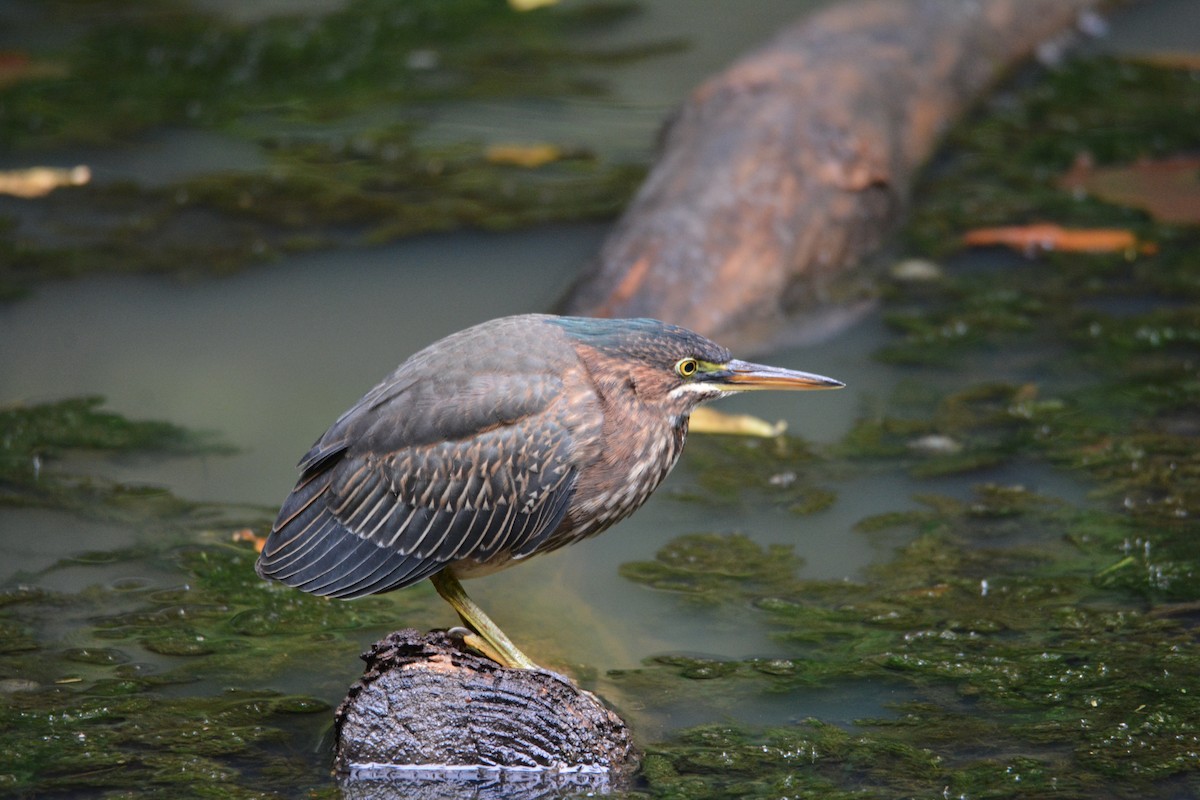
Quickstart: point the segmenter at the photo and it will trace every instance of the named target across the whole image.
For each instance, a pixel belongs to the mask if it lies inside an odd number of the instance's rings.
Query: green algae
[[[341,603],[266,584],[253,573],[254,552],[242,546],[185,546],[167,554],[168,560],[191,579],[185,589],[149,592],[134,610],[92,616],[95,637],[109,643],[124,643],[161,655],[185,657],[171,673],[173,678],[235,677],[243,681],[265,681],[287,670],[289,664],[318,663],[324,653],[340,648],[349,653],[362,646],[365,631],[381,634],[407,614],[427,609],[428,594],[406,593],[397,598],[376,598],[353,603]]]
[[[584,151],[566,151],[560,159],[533,168],[492,162],[480,144],[417,147],[407,126],[364,131],[350,151],[336,141],[265,142],[267,169],[200,175],[156,189],[117,184],[82,187],[37,201],[52,219],[69,220],[48,232],[29,234],[18,225],[0,233],[0,293],[16,298],[37,282],[100,272],[223,275],[291,253],[348,244],[380,244],[415,235],[464,229],[503,231],[545,223],[610,219],[618,214],[644,176],[643,166],[607,163]]]
[[[0,679],[19,688],[0,693],[0,745],[9,754],[0,770],[0,791],[49,796],[58,793],[138,788],[173,796],[245,796],[327,785],[328,757],[314,754],[307,743],[319,740],[332,708],[326,698],[270,692],[261,688],[301,666],[324,664],[330,652],[354,652],[365,640],[381,635],[406,614],[404,605],[381,599],[359,603],[340,603],[270,587],[254,575],[252,549],[221,544],[189,545],[115,552],[108,563],[157,561],[180,574],[180,588],[117,589],[97,585],[73,595],[11,590],[0,608],[0,630],[13,633],[0,638],[12,646],[0,649]],[[80,616],[95,644],[62,648],[33,634],[51,619]],[[406,592],[408,613],[425,608],[430,597]],[[259,623],[247,624],[249,614],[259,615]],[[189,783],[203,781],[202,791]]]
[[[949,264],[937,282],[887,284],[884,316],[894,334],[877,358],[921,370],[806,470],[813,474],[900,471],[925,484],[917,509],[885,511],[858,520],[859,535],[907,536],[895,553],[850,582],[801,579],[795,554],[736,536],[688,535],[671,542],[653,562],[624,565],[624,576],[721,610],[756,616],[788,654],[774,659],[713,659],[665,653],[611,679],[634,697],[665,697],[668,709],[700,704],[738,720],[737,706],[770,695],[802,715],[812,692],[890,694],[887,711],[832,725],[813,720],[757,727],[731,722],[691,728],[650,746],[643,776],[652,797],[1188,797],[1200,790],[1200,651],[1195,634],[1200,602],[1200,462],[1196,340],[1200,241],[1195,229],[1157,224],[1143,214],[1060,192],[1054,180],[1084,150],[1103,163],[1195,149],[1200,95],[1191,76],[1104,60],[1073,63],[1014,93],[950,135],[950,149],[923,181],[907,241],[920,257],[947,257],[969,227],[1051,220],[1066,225],[1122,225],[1161,247],[1138,257],[1051,253],[1035,261],[1007,254]],[[1091,490],[1086,502],[1069,502],[990,477],[1027,466],[1051,466]],[[964,474],[979,475],[969,498],[939,493],[939,480]],[[1022,376],[1005,381],[971,381],[966,375],[991,372]],[[760,474],[782,468],[769,451],[760,452]]]
[[[114,413],[100,410],[104,399],[97,397],[84,397],[31,406],[13,406],[0,409],[0,428],[5,432],[1,441],[0,462],[4,467],[7,480],[31,472],[31,460],[51,458],[68,449],[83,449],[119,452],[142,450],[175,453],[213,452],[213,444],[204,445],[204,439],[173,424],[159,421],[129,421]]]
[[[229,447],[216,441],[212,435],[193,432],[163,421],[134,421],[102,408],[103,398],[85,397],[33,405],[18,405],[0,409],[0,506],[22,506],[60,509],[103,518],[131,520],[135,518],[174,516],[187,512],[202,513],[202,505],[186,502],[158,488],[121,485],[95,476],[81,476],[64,463],[72,454],[97,453],[113,456],[125,454],[151,454],[177,456],[232,452]]]
[[[999,196],[1013,209],[1075,223],[1132,219],[1164,246],[1153,258],[1055,255],[1034,263],[1015,258],[990,271],[952,264],[939,286],[889,285],[887,302],[896,340],[879,357],[926,368],[922,389],[903,385],[829,453],[812,453],[797,441],[693,440],[688,457],[704,503],[804,505],[815,475],[902,472],[924,484],[917,509],[878,513],[858,521],[862,534],[907,533],[903,546],[854,582],[800,579],[801,559],[787,547],[758,545],[745,536],[698,533],[680,537],[649,562],[624,565],[625,577],[674,594],[698,613],[740,614],[769,629],[787,656],[721,660],[667,652],[608,678],[641,707],[703,706],[716,718],[738,719],[737,708],[764,698],[793,710],[791,721],[758,728],[727,721],[692,728],[648,745],[640,792],[657,797],[1187,797],[1200,791],[1197,624],[1200,589],[1196,521],[1200,508],[1200,385],[1196,372],[1193,304],[1200,298],[1195,237],[1098,204],[1049,197],[1048,182],[1076,144],[1050,148],[1034,194],[1024,195],[1029,172],[985,163],[969,131],[955,134],[961,164],[990,176],[968,203]],[[322,698],[275,695],[255,688],[272,678],[355,647],[405,614],[391,603],[424,604],[429,593],[409,592],[394,600],[341,605],[266,586],[253,577],[250,550],[212,543],[211,529],[188,518],[179,523],[210,543],[159,547],[152,556],[186,577],[187,589],[97,588],[72,597],[17,590],[0,596],[0,640],[17,646],[0,654],[0,679],[21,690],[4,692],[1,743],[18,756],[0,779],[25,794],[139,787],[163,795],[247,796],[303,786],[331,791],[311,746],[328,714]],[[993,477],[996,467],[1048,464],[1093,490],[1088,503],[1074,504]],[[802,719],[812,693],[885,690],[894,702],[841,724]],[[39,641],[40,620],[84,607],[100,659],[68,658],[73,644]],[[933,207],[956,208],[953,155],[921,193]],[[967,382],[971,364],[1028,364],[1016,381]],[[240,695],[177,696],[212,676],[240,688]],[[980,482],[967,498],[942,493],[941,478],[975,472]],[[1049,130],[1061,136],[1070,112],[1060,91]],[[956,452],[912,446],[926,436],[943,436],[962,447]],[[1134,147],[1100,138],[1097,152],[1125,156]],[[158,654],[169,666],[133,671],[146,654]],[[146,552],[74,560],[97,567]],[[966,217],[938,217],[955,234]]]
[[[1154,241],[1161,226],[1149,224],[1143,212],[1107,204],[1059,190],[1055,183],[1081,153],[1090,154],[1097,164],[1125,163],[1146,157],[1170,155],[1194,149],[1200,121],[1200,88],[1186,70],[1169,70],[1103,58],[1071,61],[1023,89],[996,98],[967,123],[957,127],[947,139],[948,158],[931,169],[919,190],[920,200],[906,234],[915,250],[943,256],[957,249],[960,235],[970,228],[1050,220],[1081,226],[1130,226],[1140,237]],[[1081,266],[1119,271],[1127,260],[1122,256],[1066,257],[1050,259],[1056,269],[1043,271],[1052,284],[1088,274]],[[1195,288],[1195,274],[1179,284]],[[1087,292],[1090,283],[1083,280],[1074,286]]]
[[[1049,501],[1036,511],[1016,511],[1006,502],[999,518],[968,504],[949,517],[933,511],[922,522],[936,522],[941,530],[919,536],[892,562],[879,566],[860,584],[776,580],[769,595],[749,577],[731,591],[728,565],[712,564],[727,603],[752,608],[801,654],[798,658],[717,662],[682,656],[655,657],[638,673],[613,673],[612,679],[643,692],[670,690],[676,703],[690,692],[712,704],[714,696],[744,696],[748,684],[763,692],[782,694],[854,681],[903,684],[914,698],[941,698],[936,705],[901,705],[903,724],[892,718],[858,720],[854,735],[839,731],[840,748],[871,772],[858,778],[866,796],[890,796],[943,785],[989,796],[1011,796],[1011,754],[1023,753],[1024,791],[1032,796],[1054,784],[1078,797],[1118,776],[1131,791],[1150,790],[1157,780],[1196,774],[1200,711],[1193,687],[1200,676],[1200,657],[1190,623],[1122,603],[1066,540],[1002,551],[980,549],[975,539],[990,537],[973,529],[1016,518],[1070,530],[1081,524],[1074,512]],[[741,777],[740,760],[752,758],[756,776],[789,781],[809,792],[856,787],[832,742],[810,739],[804,748],[822,754],[798,767],[763,744],[773,735],[798,736],[797,728],[740,732],[745,744],[722,743],[719,762]],[[661,747],[675,773],[656,788],[671,797],[679,775],[711,772],[696,764],[696,742],[686,736]],[[704,796],[728,796],[732,783],[704,781]],[[966,747],[960,735],[965,717],[982,733]],[[692,563],[713,562],[708,544]],[[730,548],[730,560],[741,561],[739,548]]]
[[[812,468],[819,463],[816,452],[809,444],[795,437],[779,436],[770,439],[732,436],[696,436],[689,441],[686,467],[695,477],[696,489],[675,492],[678,499],[726,507],[746,503],[769,503],[802,514],[815,512],[827,507],[836,499],[836,494],[831,488],[815,485],[810,479]]]
[[[698,534],[679,538],[658,552],[656,562],[636,562],[623,565],[620,572],[624,577],[661,590],[678,592],[701,603],[715,603],[728,596],[731,588],[750,582],[767,590],[790,580],[800,562],[787,547],[776,546],[763,550],[745,535],[722,536],[714,534]]]
[[[642,168],[604,164],[588,152],[564,152],[561,158],[537,167],[493,163],[479,144],[418,148],[408,127],[363,132],[349,149],[337,142],[267,142],[273,167],[266,173],[225,174],[199,177],[166,190],[175,214],[198,210],[266,225],[265,232],[305,231],[319,239],[334,239],[356,230],[365,242],[380,243],[411,235],[468,227],[496,231],[548,222],[614,217],[642,179]]]
[[[606,51],[570,44],[626,18],[637,9],[621,2],[574,5],[523,14],[490,0],[425,0],[397,5],[383,0],[355,0],[324,16],[278,16],[244,24],[148,2],[111,4],[112,23],[97,22],[59,52],[33,54],[63,65],[62,73],[0,86],[0,141],[10,148],[43,149],[67,146],[122,146],[150,131],[198,127],[256,143],[264,163],[262,168],[205,173],[153,188],[120,181],[77,187],[18,204],[0,222],[0,299],[17,299],[44,280],[97,273],[226,274],[294,252],[347,244],[377,244],[408,236],[465,228],[499,231],[549,222],[610,219],[623,207],[644,175],[644,165],[609,163],[565,143],[557,160],[534,167],[493,162],[480,142],[418,146],[413,138],[433,104],[469,98],[519,97],[556,98],[602,92],[597,78],[607,66],[679,48],[679,42],[655,42]],[[69,16],[71,3],[58,3],[58,12]],[[90,2],[91,20],[105,19]]]
[[[143,580],[106,580],[68,594],[19,586],[0,593],[0,745],[7,755],[0,769],[0,794],[49,796],[136,790],[140,796],[252,797],[277,794],[280,786],[326,788],[328,763],[300,743],[319,740],[331,709],[328,699],[267,691],[260,688],[301,665],[322,663],[330,649],[353,653],[365,638],[382,634],[396,621],[397,605],[381,599],[348,605],[272,588],[254,575],[252,549],[217,543],[229,534],[209,525],[232,516],[229,510],[201,507],[160,492],[79,482],[61,457],[72,451],[198,454],[217,450],[209,439],[165,423],[131,421],[99,409],[99,400],[88,398],[7,411],[5,444],[14,470],[5,476],[6,493],[14,501],[118,518],[158,534],[151,542],[122,550],[77,555],[45,570],[108,570],[126,563],[178,576],[178,583],[165,588]],[[66,645],[44,632],[59,629],[64,620],[74,620],[79,630]],[[36,454],[43,462],[31,476],[28,463]],[[410,598],[409,609],[428,598]]]
[[[69,569],[79,590],[57,593],[22,584],[0,591],[0,749],[0,795],[73,796],[82,793],[137,792],[139,796],[188,797],[278,796],[305,788],[328,791],[328,759],[310,749],[327,727],[331,699],[262,689],[290,673],[327,662],[329,651],[352,654],[367,640],[383,634],[407,613],[425,609],[431,593],[409,592],[400,602],[379,599],[343,604],[269,586],[253,573],[254,550],[228,543],[231,519],[245,525],[247,510],[204,506],[138,487],[120,487],[72,475],[68,454],[75,451],[159,453],[183,456],[223,451],[208,438],[166,423],[129,420],[101,409],[98,399],[89,398],[5,410],[5,443],[10,469],[4,476],[6,501],[119,520],[152,533],[145,543],[122,549],[75,555],[45,569],[38,578]],[[175,579],[109,578],[124,566]],[[267,519],[251,513],[250,525],[266,527]]]
[[[339,118],[368,109],[477,97],[594,94],[601,90],[583,67],[641,57],[679,47],[678,42],[659,42],[608,51],[568,44],[570,35],[593,33],[628,16],[635,8],[629,4],[589,4],[522,14],[490,0],[412,0],[399,7],[386,0],[353,0],[322,16],[275,16],[244,23],[153,3],[87,3],[96,19],[102,19],[95,6],[111,5],[108,24],[98,24],[57,51],[34,54],[63,64],[63,74],[22,81],[6,88],[0,118],[0,139],[6,146],[41,147],[120,141],[149,128],[164,126],[264,126],[266,119],[313,123]],[[59,2],[59,13],[71,15],[70,4]]]
[[[40,796],[81,791],[110,791],[138,787],[146,792],[184,796],[247,796],[251,790],[273,792],[270,782],[260,781],[258,787],[239,785],[238,759],[265,757],[267,763],[284,760],[315,784],[319,774],[295,756],[268,755],[270,748],[285,739],[286,720],[295,710],[289,698],[269,692],[232,692],[217,698],[83,697],[59,689],[13,696],[0,710],[4,731],[0,736],[6,750],[2,789],[24,793],[34,786]]]

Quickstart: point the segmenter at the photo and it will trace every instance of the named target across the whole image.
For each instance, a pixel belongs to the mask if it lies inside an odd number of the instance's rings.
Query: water
[[[277,506],[295,481],[294,462],[338,415],[407,355],[447,333],[494,316],[547,309],[598,248],[607,228],[601,225],[568,225],[509,234],[455,233],[377,247],[308,254],[223,279],[95,278],[40,287],[33,297],[0,309],[0,405],[99,393],[108,408],[129,417],[162,419],[209,432],[238,449],[236,454],[181,458],[73,458],[72,468],[130,484],[165,487],[178,496],[268,510]],[[468,585],[473,596],[530,652],[604,671],[633,668],[655,654],[685,653],[733,659],[787,654],[757,617],[707,613],[619,577],[623,562],[652,559],[657,550],[683,533],[745,533],[761,544],[789,544],[803,561],[802,576],[828,580],[856,580],[907,541],[908,533],[862,534],[852,526],[870,514],[918,508],[913,496],[931,483],[893,474],[828,475],[820,482],[838,497],[826,510],[802,517],[768,503],[717,507],[680,499],[699,487],[687,453],[675,473],[639,514],[600,537]],[[689,51],[607,71],[616,89],[614,101],[462,103],[436,112],[424,136],[436,140],[564,140],[612,157],[645,158],[660,120],[691,86],[812,4],[778,1],[758,3],[752,15],[736,0],[710,3],[698,14],[693,0],[660,0],[597,45],[679,36],[693,43]],[[871,357],[889,336],[876,314],[829,341],[793,347],[761,357],[772,363],[830,375],[848,383],[845,391],[799,395],[759,394],[723,401],[721,409],[787,421],[791,432],[819,446],[838,442],[858,417],[870,415],[902,380],[946,381],[931,373],[883,365]],[[41,571],[64,558],[139,544],[146,535],[126,526],[37,509],[0,509],[0,586],[22,580],[59,592],[79,591],[86,584],[170,588],[179,577],[148,561]],[[97,180],[134,179],[153,186],[212,169],[251,168],[259,164],[256,150],[216,134],[164,131],[137,148],[57,154],[56,163],[93,163]],[[664,707],[641,715],[646,739],[725,715],[768,725],[810,715],[843,725],[863,716],[884,716],[898,691],[881,686],[874,693],[839,689],[789,695],[786,704],[756,695],[739,706]],[[1016,483],[1078,504],[1085,502],[1082,488],[1052,469],[1017,466],[935,482],[938,492],[965,498],[976,481]],[[272,687],[336,700],[358,673],[357,652],[349,651],[295,672]],[[1027,364],[988,360],[952,380],[1028,380]],[[48,639],[75,642],[87,615],[68,615],[39,632]],[[449,608],[396,622],[421,628],[454,624]],[[1143,45],[1147,21],[1130,25],[1131,46]],[[151,666],[168,661],[139,651],[135,658]],[[1117,29],[1114,48],[1127,46]]]
[[[583,147],[613,160],[644,160],[655,152],[658,132],[671,113],[705,77],[743,55],[752,47],[767,40],[783,25],[822,5],[829,0],[756,0],[752,14],[738,0],[706,0],[702,5],[690,0],[657,0],[643,4],[635,16],[599,34],[592,33],[581,44],[587,48],[634,47],[657,42],[686,42],[684,49],[643,61],[605,67],[598,77],[612,89],[612,98],[466,102],[434,110],[423,136],[431,141],[552,141]]]
[[[188,282],[138,278],[88,279],[45,287],[0,315],[0,402],[36,402],[86,394],[103,395],[110,409],[133,418],[163,419],[211,433],[240,451],[227,457],[102,459],[88,468],[119,482],[163,487],[184,498],[267,507],[277,506],[294,482],[296,460],[337,415],[409,354],[447,333],[494,316],[547,309],[599,247],[605,227],[576,225],[501,235],[470,233],[427,237],[388,246],[304,255],[227,279]],[[777,651],[764,631],[741,627],[716,635],[699,620],[680,618],[675,598],[632,587],[615,573],[623,561],[649,558],[667,541],[687,531],[776,531],[770,541],[794,540],[813,574],[852,577],[878,554],[860,537],[844,533],[849,512],[834,510],[807,521],[744,508],[717,513],[670,499],[688,480],[686,462],[655,499],[618,532],[475,584],[471,589],[519,641],[552,625],[574,658],[604,668],[636,666],[647,654],[675,649],[729,656]],[[565,139],[612,157],[646,158],[660,122],[691,86],[794,17],[808,4],[765,2],[753,14],[733,13],[739,4],[722,0],[697,15],[690,3],[664,0],[590,43],[600,47],[679,37],[690,43],[680,52],[604,71],[614,89],[612,101],[458,103],[435,111],[424,136],[447,141]],[[837,376],[853,386],[847,391],[786,398],[755,396],[723,401],[722,408],[786,420],[792,432],[821,443],[841,438],[868,397],[887,392],[892,372],[869,360],[884,331],[875,320],[833,343],[772,354],[771,362]],[[154,186],[213,169],[255,168],[255,149],[210,133],[162,131],[137,148],[59,153],[59,161],[95,164],[96,181],[131,180]],[[27,575],[79,550],[133,545],[138,534],[118,526],[66,525],[58,512],[0,512],[0,530],[19,531],[38,546],[17,549],[0,570],[2,576]],[[570,613],[553,621],[530,619],[529,608],[564,606]],[[585,633],[584,618],[615,627],[600,638]],[[410,620],[413,625],[446,625],[454,621],[448,611],[434,620]]]
[[[129,416],[167,419],[195,429],[212,431],[243,451],[235,456],[146,465],[117,465],[117,479],[139,482],[162,482],[187,498],[263,504],[284,496],[294,480],[293,465],[334,418],[408,355],[450,332],[490,317],[547,308],[565,288],[576,268],[597,246],[603,231],[600,226],[573,226],[506,236],[465,233],[449,237],[430,237],[387,247],[306,255],[226,279],[194,282],[131,278],[90,279],[49,287],[6,310],[0,320],[0,336],[12,345],[0,353],[0,392],[6,401],[39,401],[84,393],[104,394],[111,408]]]
[[[429,238],[368,250],[313,254],[226,279],[191,283],[139,278],[90,279],[48,287],[0,314],[0,338],[14,345],[0,352],[0,402],[36,402],[85,394],[103,394],[110,409],[134,418],[164,419],[213,434],[238,448],[234,455],[76,460],[71,466],[129,484],[161,486],[187,499],[268,507],[279,503],[295,481],[294,462],[335,418],[403,358],[436,338],[492,316],[545,309],[557,298],[605,233],[601,226],[569,226],[509,235],[467,234]],[[804,520],[774,509],[714,509],[672,499],[691,483],[686,460],[645,509],[613,533],[474,584],[472,592],[522,639],[522,626],[540,628],[545,620],[524,622],[524,608],[580,604],[579,614],[631,624],[611,633],[620,646],[575,654],[602,667],[631,667],[652,652],[680,649],[727,655],[776,652],[763,631],[747,628],[719,636],[692,621],[675,620],[675,598],[629,587],[615,572],[623,561],[652,558],[657,549],[685,531],[743,531],[769,542],[795,543],[813,576],[850,578],[879,554],[847,528],[865,508],[891,509],[909,490],[883,477],[872,487],[851,484],[842,492],[862,499]],[[788,421],[789,431],[816,442],[831,443],[841,438],[870,397],[888,393],[895,372],[870,360],[884,333],[878,320],[870,320],[828,345],[772,353],[771,362],[837,376],[851,385],[846,391],[800,395],[749,395],[722,401],[722,409]],[[67,526],[58,512],[0,512],[6,530],[20,531],[38,546],[13,553],[4,573],[37,570],[74,551],[132,544],[133,531],[111,526]],[[554,627],[583,628],[563,618]],[[427,623],[450,624],[450,616]]]

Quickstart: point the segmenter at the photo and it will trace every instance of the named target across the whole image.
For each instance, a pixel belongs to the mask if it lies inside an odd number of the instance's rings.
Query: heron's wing
[[[572,466],[573,436],[561,379],[535,371],[512,371],[501,376],[477,376],[452,389],[418,383],[391,394],[382,384],[339,420],[301,461],[302,478],[286,500],[258,562],[258,573],[316,594],[349,597],[381,592],[412,584],[461,558],[484,561],[499,554],[536,552],[538,543],[553,532],[566,512],[578,476]]]

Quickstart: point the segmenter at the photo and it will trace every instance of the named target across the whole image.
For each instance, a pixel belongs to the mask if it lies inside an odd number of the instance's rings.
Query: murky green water
[[[778,442],[694,438],[677,471],[640,513],[605,536],[471,584],[472,594],[534,658],[566,667],[621,708],[651,752],[640,788],[657,796],[946,796],[1183,797],[1199,787],[1200,722],[1194,702],[1196,549],[1186,541],[1195,510],[1195,367],[1196,250],[1183,249],[1156,277],[1116,259],[1078,266],[993,255],[949,265],[950,279],[932,288],[892,285],[885,309],[832,339],[770,354],[771,362],[839,377],[850,387],[841,393],[733,398],[722,408],[788,421],[790,439]],[[228,540],[237,527],[262,525],[294,482],[294,462],[337,415],[409,353],[447,333],[488,317],[548,308],[600,244],[604,224],[576,223],[504,233],[457,233],[299,254],[225,278],[92,277],[44,286],[0,310],[0,406],[102,394],[108,411],[209,432],[236,452],[66,453],[38,468],[42,487],[65,475],[78,501],[0,508],[0,686],[14,731],[12,785],[84,796],[122,790],[196,794],[335,792],[327,771],[329,711],[360,672],[358,651],[393,628],[449,626],[456,620],[427,586],[353,604],[324,603],[256,581],[249,550]],[[612,96],[546,100],[465,99],[430,112],[423,141],[542,139],[587,147],[613,161],[647,159],[657,123],[687,88],[809,5],[800,3],[700,4],[660,1],[593,40],[612,47],[658,38],[686,38],[689,49],[595,70],[613,85]],[[135,146],[57,151],[56,161],[93,163],[98,180],[165,185],[215,169],[258,169],[260,150],[224,133],[165,130]],[[1038,270],[1095,270],[1091,295],[1062,313],[1022,305],[1005,294],[1037,296]],[[953,333],[963,302],[981,338],[923,335],[895,318],[910,311]],[[1176,344],[1129,359],[1141,327],[1177,331]],[[910,445],[935,432],[964,445],[963,453],[921,453]],[[1079,343],[1083,323],[1100,324],[1112,352]],[[1122,394],[1115,351],[1125,357],[1141,403]],[[1139,485],[1123,471],[1130,460],[1158,477]],[[41,163],[46,155],[12,152],[8,164]],[[189,506],[155,495],[122,487],[158,487]],[[1145,31],[1157,17],[1143,12],[1128,28]]]

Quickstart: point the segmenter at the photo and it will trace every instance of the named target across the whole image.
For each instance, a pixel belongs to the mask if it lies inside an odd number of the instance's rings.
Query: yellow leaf
[[[1125,56],[1122,60],[1168,69],[1188,71],[1195,71],[1200,70],[1200,53],[1181,51],[1159,51]]]
[[[782,421],[771,423],[752,415],[724,413],[708,407],[700,407],[691,413],[689,430],[696,433],[713,434],[725,434],[773,438],[782,434],[786,429],[786,422]]]
[[[494,164],[507,164],[530,168],[534,168],[558,160],[562,157],[562,149],[550,144],[519,145],[515,144],[496,144],[488,147],[485,152],[486,160]]]
[[[77,166],[69,169],[46,167],[36,167],[20,170],[0,171],[0,193],[25,198],[41,197],[60,187],[86,185],[91,179],[90,169],[86,166]]]

